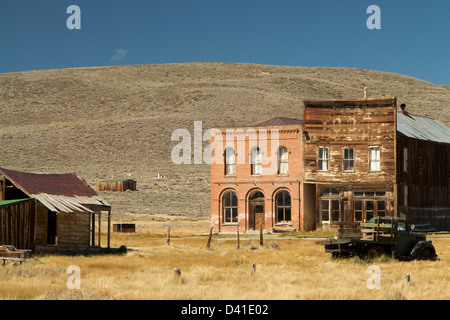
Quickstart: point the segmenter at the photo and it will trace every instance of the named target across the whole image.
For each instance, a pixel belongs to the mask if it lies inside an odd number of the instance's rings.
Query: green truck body
[[[431,241],[427,241],[425,234],[413,232],[413,226],[408,225],[404,219],[388,217],[376,217],[371,219],[368,223],[342,223],[339,232],[339,236],[315,243],[325,247],[325,252],[331,253],[333,257],[346,257],[357,256],[371,258],[376,258],[384,254],[402,260],[425,259],[432,259],[436,258],[436,251]]]

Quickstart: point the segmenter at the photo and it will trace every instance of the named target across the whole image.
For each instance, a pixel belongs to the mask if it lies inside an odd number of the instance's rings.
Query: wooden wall
[[[47,224],[48,210],[45,206],[38,202],[36,216],[36,250],[50,252],[55,251],[73,251],[86,249],[89,247],[90,235],[90,214],[86,213],[60,213],[57,217],[57,238],[56,245],[47,244]]]
[[[397,169],[398,191],[398,210],[406,215],[409,223],[430,223],[439,230],[450,230],[450,144],[414,139],[402,136],[398,136],[397,141],[397,152],[398,156]],[[407,162],[405,171],[405,147],[407,151]]]
[[[99,185],[99,191],[103,191],[107,190],[112,191],[118,191],[123,192],[127,190],[135,191],[137,183],[133,180],[128,180],[124,181],[112,181],[100,182]]]
[[[374,184],[395,184],[395,175],[396,165],[395,160],[396,112],[396,104],[395,99],[383,99],[379,100],[335,101],[305,102],[303,121],[303,134],[304,183],[318,183],[365,184],[369,181]],[[381,171],[373,172],[369,171],[369,147],[380,147],[381,155]],[[318,171],[318,147],[329,147],[329,171]],[[354,170],[350,173],[343,170],[343,147],[354,148]]]
[[[16,203],[0,207],[0,245],[11,245],[18,249],[34,249],[35,206],[36,208],[35,199],[29,199]]]

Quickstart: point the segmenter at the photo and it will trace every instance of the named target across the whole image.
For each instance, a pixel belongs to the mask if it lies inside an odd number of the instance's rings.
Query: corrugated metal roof
[[[85,181],[77,177],[75,173],[63,174],[39,174],[22,172],[0,168],[0,174],[4,175],[8,180],[30,197],[35,198],[49,209],[56,212],[63,212],[67,213],[80,212],[93,212],[88,208],[83,205],[93,205],[110,206],[106,202],[99,198],[97,192],[90,187]]]
[[[287,125],[302,125],[302,120],[298,119],[289,118],[281,117],[278,117],[271,119],[255,125],[253,126],[257,127],[272,126]]]
[[[450,143],[450,129],[445,125],[437,120],[429,118],[401,112],[397,112],[397,133],[408,137],[423,140],[428,140],[437,142]]]

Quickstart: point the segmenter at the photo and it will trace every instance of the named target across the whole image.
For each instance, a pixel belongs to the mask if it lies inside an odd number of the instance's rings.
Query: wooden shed
[[[0,201],[0,245],[11,245],[18,249],[29,249],[34,247],[34,226],[35,222],[36,200],[28,198],[29,199],[23,199]]]
[[[108,225],[107,236],[107,246],[110,247],[111,206],[103,200],[99,198],[96,192],[83,180],[77,177],[74,173],[64,174],[38,174],[21,172],[0,168],[0,245],[13,245],[19,248],[53,252],[66,251],[77,251],[101,247],[101,214],[106,212]]]
[[[129,179],[107,179],[109,180],[104,180],[100,181],[99,186],[99,191],[106,191],[104,190],[113,191],[118,191],[123,192],[127,190],[135,191],[136,190],[136,186],[137,184],[135,180]]]

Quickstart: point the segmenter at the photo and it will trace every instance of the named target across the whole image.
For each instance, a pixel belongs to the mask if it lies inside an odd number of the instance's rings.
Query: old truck
[[[369,222],[361,223],[341,223],[337,236],[316,242],[316,244],[325,246],[325,252],[331,253],[333,257],[348,257],[357,256],[372,259],[379,257],[383,254],[394,257],[400,260],[412,260],[416,259],[421,260],[435,259],[437,257],[435,249],[431,241],[427,241],[425,234],[414,232],[414,226],[408,224],[405,219],[389,217],[374,217]]]

